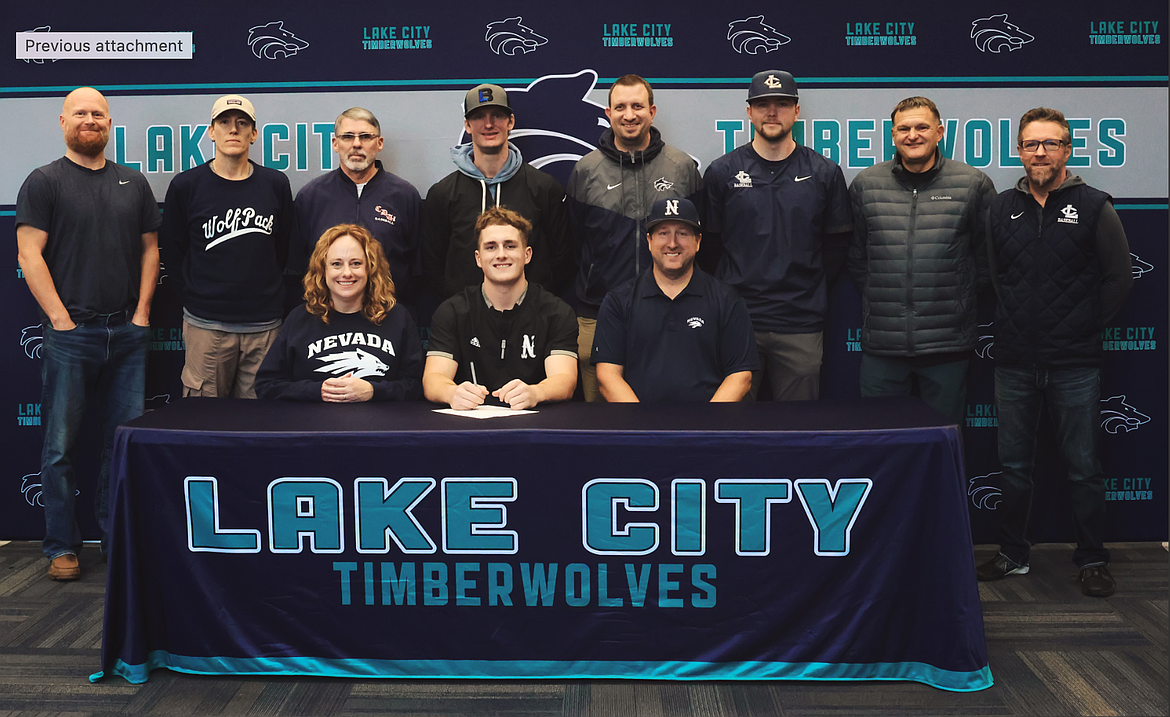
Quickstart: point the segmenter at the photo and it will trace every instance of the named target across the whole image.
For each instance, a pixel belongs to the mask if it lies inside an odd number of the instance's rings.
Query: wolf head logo
[[[262,59],[268,59],[287,58],[308,47],[308,43],[284,28],[283,21],[275,21],[267,24],[250,28],[248,42],[255,57]]]
[[[757,15],[729,23],[728,39],[737,53],[754,55],[771,52],[790,42],[791,38],[779,32],[773,27],[766,24],[763,15]]]
[[[23,328],[20,343],[26,355],[31,359],[36,359],[41,358],[43,341],[42,328],[39,324]]]
[[[1140,412],[1126,402],[1126,395],[1118,395],[1100,401],[1101,407],[1101,426],[1110,434],[1133,431],[1151,420],[1149,416]]]
[[[34,29],[26,32],[51,32],[51,26],[41,26]],[[40,64],[44,64],[45,60],[37,58],[39,59],[25,59],[26,64],[31,63]],[[58,59],[52,59],[51,62],[56,62]]]
[[[361,349],[348,350],[316,357],[327,364],[315,369],[316,372],[329,373],[340,376],[350,372],[354,378],[364,378],[368,376],[384,376],[389,367],[384,363],[371,354]]]
[[[997,471],[988,474],[974,477],[969,480],[968,494],[974,506],[979,509],[986,510],[996,510],[1002,499],[1002,492],[999,486],[999,477],[1003,471]]]
[[[517,123],[508,137],[529,164],[548,173],[564,185],[576,161],[595,148],[602,131],[609,126],[603,106],[587,98],[597,82],[597,71],[586,69],[571,75],[548,75],[537,79],[524,88],[506,88]],[[464,131],[459,138],[459,144],[470,142],[470,136]]]
[[[984,359],[993,359],[994,337],[994,322],[978,325],[979,330],[975,350],[978,357]]]
[[[1153,265],[1140,259],[1137,255],[1131,253],[1131,263],[1132,275],[1134,279],[1142,278],[1145,273],[1150,272],[1154,269]]]
[[[159,394],[145,399],[145,405],[144,412],[150,412],[156,410],[164,405],[169,404],[170,394]]]
[[[522,16],[517,16],[494,22],[488,24],[485,38],[494,54],[512,56],[531,52],[548,42],[547,38],[536,33],[522,23]]]
[[[1023,45],[1033,41],[1034,37],[1007,21],[1007,14],[999,14],[973,21],[971,34],[976,46],[981,52],[1000,53],[1006,48],[1009,52],[1020,49]]]

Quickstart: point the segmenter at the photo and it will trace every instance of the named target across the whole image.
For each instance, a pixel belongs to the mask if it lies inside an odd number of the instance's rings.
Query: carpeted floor
[[[950,693],[913,683],[713,682],[586,681],[572,682],[463,682],[281,678],[274,679],[194,676],[159,670],[144,685],[131,685],[116,677],[93,685],[86,678],[98,668],[105,571],[95,548],[82,551],[83,580],[69,584],[48,581],[38,543],[11,543],[0,547],[0,717],[74,715],[474,715],[687,716],[786,715],[977,715],[981,716],[1160,715],[1170,714],[1170,650],[1168,602],[1170,575],[1167,553],[1158,543],[1110,545],[1119,591],[1109,599],[1084,598],[1075,585],[1076,569],[1070,561],[1071,545],[1043,545],[1033,549],[1030,574],[980,586],[994,687],[976,693]],[[979,563],[995,554],[992,547],[978,546],[975,557]]]

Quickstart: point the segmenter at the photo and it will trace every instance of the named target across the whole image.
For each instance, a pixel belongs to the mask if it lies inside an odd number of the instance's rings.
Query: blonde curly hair
[[[359,243],[365,256],[367,271],[367,280],[362,299],[362,315],[375,325],[380,325],[396,302],[395,287],[381,243],[374,238],[366,228],[355,224],[339,224],[325,231],[318,241],[310,258],[307,272],[303,279],[307,312],[320,317],[327,325],[332,307],[331,294],[326,283],[326,259],[330,246],[340,238],[349,236]]]

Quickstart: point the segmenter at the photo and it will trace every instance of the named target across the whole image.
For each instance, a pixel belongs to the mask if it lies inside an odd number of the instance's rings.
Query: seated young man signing
[[[525,278],[525,266],[533,256],[527,240],[532,225],[516,212],[497,205],[481,214],[475,225],[477,244],[475,260],[485,276],[481,285],[468,287],[441,304],[433,315],[423,382],[425,398],[436,403],[445,403],[458,410],[469,410],[484,403],[489,395],[516,410],[530,408],[544,402],[570,399],[577,383],[577,321],[572,309],[563,301]]]

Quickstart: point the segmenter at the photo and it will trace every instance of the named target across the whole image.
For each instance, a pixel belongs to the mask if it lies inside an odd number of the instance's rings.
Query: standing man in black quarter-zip
[[[598,313],[606,293],[646,271],[652,264],[646,238],[646,219],[654,203],[660,199],[687,198],[698,207],[704,207],[702,178],[695,162],[688,154],[666,144],[653,124],[657,112],[652,85],[638,75],[621,76],[610,88],[605,113],[612,126],[599,137],[598,148],[578,161],[568,181],[567,192],[571,223],[578,250],[578,271],[575,288],[578,305],[580,371],[584,399],[591,402],[603,400],[590,359]]]
[[[850,187],[855,232],[847,260],[849,275],[862,294],[862,316],[860,389],[862,396],[915,395],[956,423],[961,423],[966,397],[966,379],[970,357],[977,340],[976,294],[988,281],[983,214],[995,192],[993,182],[982,172],[963,163],[945,158],[937,146],[945,133],[937,106],[926,97],[910,97],[899,103],[892,113],[892,137],[897,156],[860,172]]]
[[[1101,427],[1100,366],[1103,354],[1101,331],[1119,309],[1133,284],[1128,241],[1110,196],[1066,171],[1071,151],[1071,130],[1062,112],[1042,107],[1025,112],[1018,126],[1018,151],[1027,176],[992,200],[987,219],[991,273],[998,300],[996,316],[995,379],[1002,499],[998,509],[1000,553],[977,569],[978,580],[989,581],[1029,573],[1027,529],[1033,500],[1033,471],[1041,410],[1046,404],[1067,473],[1077,546],[1072,556],[1079,569],[1079,584],[1084,595],[1107,598],[1117,587],[1107,567],[1110,552],[1104,547],[1106,491],[1099,453]]]

